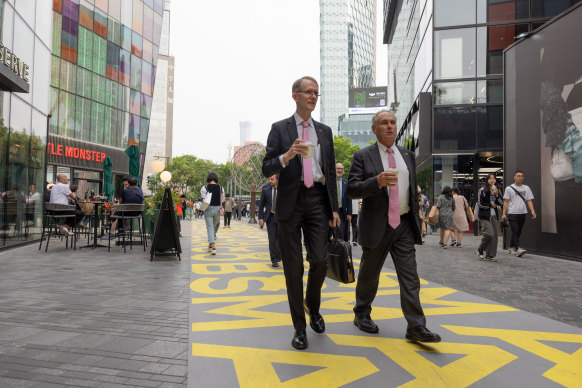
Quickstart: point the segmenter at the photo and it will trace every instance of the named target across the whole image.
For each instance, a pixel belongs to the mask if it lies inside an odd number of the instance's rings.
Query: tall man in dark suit
[[[277,175],[273,175],[269,179],[268,183],[262,189],[259,207],[259,224],[262,229],[266,222],[267,228],[270,256],[273,267],[278,267],[278,262],[281,261],[281,257],[278,243],[277,242],[277,233],[278,229],[277,220],[275,212],[275,209],[277,197],[277,186],[278,180]]]
[[[358,225],[358,238],[363,251],[357,280],[355,314],[354,324],[361,330],[370,333],[378,333],[378,327],[371,319],[371,306],[377,292],[380,273],[389,252],[392,257],[400,286],[400,297],[402,310],[407,323],[406,339],[418,342],[440,342],[440,335],[431,332],[425,327],[426,321],[419,299],[420,282],[417,270],[415,244],[422,244],[418,204],[416,197],[416,175],[414,155],[410,151],[395,144],[397,129],[395,115],[390,111],[384,110],[375,114],[372,120],[372,129],[377,139],[376,143],[354,153],[349,176],[348,195],[354,199],[363,198]]]
[[[292,97],[296,104],[296,112],[290,117],[273,124],[267,140],[266,153],[263,161],[262,172],[267,178],[279,172],[276,212],[278,223],[278,240],[282,257],[288,297],[295,332],[291,345],[298,349],[307,349],[306,322],[304,310],[310,315],[310,326],[316,333],[322,333],[326,330],[323,318],[319,313],[322,285],[326,275],[327,267],[328,227],[334,225],[339,225],[339,219],[334,167],[335,161],[331,128],[311,119],[311,113],[315,108],[319,95],[319,85],[313,77],[303,77],[292,84]],[[303,295],[303,278],[304,268],[301,239],[302,230],[310,264],[305,301]]]
[[[338,194],[340,225],[338,232],[339,236],[337,236],[345,241],[349,241],[349,228],[352,216],[352,201],[347,194],[347,189],[348,181],[342,177],[344,173],[344,167],[342,163],[337,163],[335,168],[336,170],[336,183]]]

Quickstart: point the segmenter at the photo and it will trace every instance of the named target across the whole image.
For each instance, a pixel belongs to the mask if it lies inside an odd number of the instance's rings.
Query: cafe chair
[[[134,220],[137,220],[138,234],[144,250],[145,252],[147,245],[147,241],[145,231],[144,211],[145,207],[144,204],[119,204],[110,207],[111,212],[109,218],[109,231],[116,237],[116,242],[121,240],[124,248],[124,253],[126,253],[126,241],[129,241],[130,249],[132,251],[134,231]],[[112,224],[116,219],[118,222],[118,230],[120,225],[122,225],[123,232],[119,234],[112,230]],[[108,249],[110,251],[112,238],[110,238]]]
[[[46,202],[43,217],[41,239],[40,237],[39,251],[42,247],[43,240],[46,238],[45,253],[48,249],[48,247],[51,236],[54,237],[61,238],[65,237],[66,241],[66,247],[68,250],[69,244],[69,236],[71,239],[71,247],[76,251],[76,235],[71,236],[63,234],[58,227],[64,220],[70,218],[75,219],[75,205],[66,205]],[[77,231],[74,226],[72,229],[73,235]]]

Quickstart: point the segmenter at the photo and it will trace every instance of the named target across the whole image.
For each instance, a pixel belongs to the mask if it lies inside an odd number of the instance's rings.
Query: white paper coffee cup
[[[398,180],[398,169],[396,168],[389,168],[391,167],[385,169],[386,172],[392,172],[396,173],[396,177]]]
[[[303,158],[308,159],[313,158],[313,144],[311,141],[307,141],[301,144],[308,146],[307,153],[307,154],[303,156]]]

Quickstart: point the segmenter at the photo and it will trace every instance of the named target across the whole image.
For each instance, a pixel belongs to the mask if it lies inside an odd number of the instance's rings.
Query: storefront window
[[[580,2],[582,0],[531,0],[532,4],[532,17],[541,17],[548,18],[553,17],[557,15],[566,10],[572,6]]]
[[[503,150],[503,108],[500,104],[499,106],[477,107],[477,149],[489,151],[494,150]]]
[[[443,30],[435,32],[435,41],[436,46],[435,51],[435,79],[449,79],[468,78],[475,77],[476,73],[475,47],[476,37],[476,28],[460,28],[462,29]]]
[[[441,151],[445,152],[454,151],[473,151],[475,148],[475,139],[476,123],[475,108],[469,107],[449,107],[445,108],[434,108],[434,140],[433,145],[436,152]]]
[[[509,24],[511,25],[492,26],[488,28],[487,60],[487,75],[502,74],[503,72],[503,50],[514,42],[516,36],[523,32],[529,32],[529,24]]]
[[[434,5],[434,27],[441,27],[475,24],[476,12],[476,5],[475,0],[435,0]],[[454,9],[454,13],[450,11]]]
[[[522,19],[527,19],[529,16],[529,0],[510,0],[506,1],[492,0],[488,0],[488,22],[495,22],[512,21]]]
[[[434,85],[435,105],[471,104],[476,103],[475,90],[475,81],[464,81],[462,82],[455,82],[437,83]]]
[[[477,103],[481,104],[490,103],[503,103],[503,80],[499,79],[500,80],[483,80],[477,81]]]

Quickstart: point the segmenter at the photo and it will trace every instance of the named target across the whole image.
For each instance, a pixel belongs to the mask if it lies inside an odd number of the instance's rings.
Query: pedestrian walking
[[[461,248],[462,246],[463,233],[469,230],[469,227],[467,217],[467,210],[469,205],[465,197],[459,193],[459,190],[455,188],[452,189],[453,198],[455,202],[455,210],[453,211],[452,234],[452,238],[451,247],[457,247]]]
[[[189,198],[189,199],[187,202],[187,215],[189,220],[190,220],[191,222],[194,211],[194,202],[193,198]]]
[[[227,193],[225,197],[225,201],[223,202],[224,214],[224,228],[230,228],[230,224],[232,216],[233,208],[235,207],[235,203],[233,199],[231,197],[229,193]]]
[[[416,174],[414,153],[395,144],[395,140],[398,129],[395,115],[391,111],[381,110],[372,117],[372,130],[377,138],[377,142],[354,153],[349,176],[348,191],[349,198],[362,198],[362,207],[359,223],[359,242],[363,249],[356,287],[356,299],[354,324],[361,330],[368,333],[378,333],[379,327],[371,320],[372,303],[377,293],[380,274],[386,258],[389,252],[394,263],[400,287],[400,300],[403,314],[407,322],[406,339],[415,342],[441,342],[440,336],[426,328],[426,319],[419,299],[420,283],[417,269],[415,244],[421,244],[421,223],[419,218],[416,186]]]
[[[527,212],[526,203],[530,210],[533,219],[536,219],[536,213],[534,209],[533,202],[534,197],[530,187],[524,184],[525,173],[521,170],[517,170],[514,175],[514,183],[507,188],[504,193],[504,200],[502,217],[502,221],[508,220],[511,231],[511,239],[510,246],[508,253],[515,256],[522,257],[527,251],[521,247],[520,240],[521,235],[526,218]]]
[[[336,170],[336,188],[338,195],[339,214],[340,220],[340,225],[336,237],[343,239],[345,241],[349,241],[350,227],[352,212],[352,201],[346,194],[348,182],[347,179],[343,178],[344,171],[344,167],[342,163],[337,163],[335,168]]]
[[[276,206],[276,213],[279,228],[278,239],[281,250],[290,309],[295,333],[291,343],[296,349],[304,349],[308,347],[305,312],[309,314],[311,328],[319,334],[325,331],[324,319],[319,312],[321,300],[321,288],[325,279],[327,268],[327,249],[329,245],[328,233],[330,225],[338,228],[339,224],[333,139],[331,128],[314,120],[310,115],[316,106],[319,95],[319,85],[313,77],[302,77],[292,84],[292,97],[296,104],[296,112],[290,117],[273,124],[267,139],[266,154],[263,160],[262,171],[266,178],[279,172],[278,195]],[[303,292],[304,264],[301,239],[302,231],[310,258],[305,298]]]
[[[455,210],[455,202],[453,198],[452,191],[451,187],[445,186],[442,191],[442,194],[438,198],[435,206],[439,209],[439,216],[440,238],[441,239],[439,244],[445,249],[447,249],[448,240],[450,236],[453,220],[453,213]]]
[[[277,239],[278,233],[278,229],[277,220],[275,212],[276,207],[278,178],[277,175],[272,175],[269,179],[268,183],[262,188],[258,213],[259,224],[262,229],[266,223],[268,236],[270,257],[273,267],[278,267],[281,260],[281,255]]]
[[[212,255],[216,255],[216,250],[215,241],[220,222],[220,212],[221,204],[224,200],[224,192],[222,188],[218,183],[218,177],[216,173],[210,172],[207,177],[207,185],[203,186],[200,191],[202,198],[205,198],[211,194],[210,203],[204,212],[204,216],[206,224],[209,245],[208,246],[208,250]]]
[[[355,247],[357,245],[358,237],[357,229],[358,223],[358,216],[361,204],[361,200],[355,199],[353,200],[352,201],[352,213],[351,220],[352,238],[352,242]]]
[[[496,185],[496,179],[495,174],[491,173],[487,176],[483,187],[479,190],[478,195],[479,220],[480,226],[483,236],[480,244],[476,252],[479,259],[483,260],[497,262],[497,257],[496,259],[498,240],[498,228],[497,224],[498,216],[498,208],[503,205],[502,195]]]

